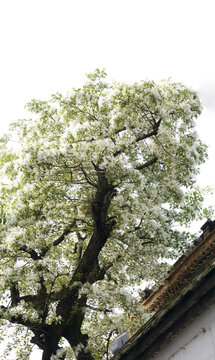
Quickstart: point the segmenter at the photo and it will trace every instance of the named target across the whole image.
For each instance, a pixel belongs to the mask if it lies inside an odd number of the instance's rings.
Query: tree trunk
[[[81,350],[78,354],[77,356],[77,360],[95,360],[91,353],[83,350]]]
[[[50,360],[52,355],[52,353],[48,348],[43,350],[42,360]]]
[[[51,360],[52,355],[57,355],[53,353],[51,349],[47,348],[43,350],[42,360]],[[66,356],[64,352],[59,358],[58,356],[58,360],[65,360],[65,356]]]

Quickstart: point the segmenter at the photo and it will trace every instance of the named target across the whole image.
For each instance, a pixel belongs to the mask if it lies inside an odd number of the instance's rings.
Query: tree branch
[[[114,332],[118,332],[117,331],[116,329],[112,330],[111,330],[109,334],[107,339],[106,354],[106,359],[109,360],[109,345],[111,337]]]
[[[2,305],[0,307],[0,318],[5,319],[3,320],[8,320],[12,323],[21,325],[25,326],[31,330],[34,331],[34,330],[43,329],[51,329],[51,325],[38,323],[28,319],[24,319],[21,314],[17,315],[11,316],[8,310],[8,308]]]
[[[52,244],[42,249],[40,256],[39,254],[39,259],[43,258],[50,249],[53,246],[57,246],[64,241],[65,237],[71,232],[71,230],[75,224],[75,219],[68,227],[64,229],[63,233],[55,240],[54,240]]]
[[[98,308],[99,307],[94,307],[90,305],[87,304],[84,306],[94,311],[99,311],[105,313],[111,313],[112,311],[113,310]]]
[[[13,283],[10,289],[11,295],[11,306],[16,306],[20,300],[20,296],[17,283],[15,283],[17,282]]]
[[[40,258],[40,257],[36,251],[32,249],[28,249],[26,245],[24,245],[18,249],[21,251],[23,251],[28,254],[29,254],[32,259],[35,260],[39,260]]]
[[[23,251],[28,254],[29,254],[32,259],[37,261],[38,260],[42,259],[50,249],[53,246],[58,246],[65,238],[70,232],[72,228],[75,224],[75,219],[68,227],[64,229],[63,233],[55,240],[54,240],[52,244],[43,248],[40,254],[37,253],[34,249],[30,249],[25,245],[24,245],[18,249],[21,251]]]
[[[148,133],[140,135],[141,136],[136,137],[136,139],[131,143],[134,144],[136,142],[141,142],[139,141],[146,140],[148,138],[153,137],[151,136],[156,136],[158,132],[159,127],[161,123],[161,118],[159,121],[154,124],[154,127],[152,131]],[[119,155],[119,154],[123,152],[123,149],[121,149],[117,151],[112,155],[115,157]],[[125,128],[127,127],[124,127],[121,129],[117,131],[120,132],[127,129]]]
[[[97,188],[97,184],[92,181],[89,177],[85,171],[83,167],[81,167],[81,170],[84,176],[86,181],[87,181],[87,183],[96,188]]]
[[[148,161],[143,164],[140,165],[136,167],[136,170],[142,170],[147,167],[148,167],[153,164],[157,162],[158,160],[158,159],[155,155],[155,157]]]

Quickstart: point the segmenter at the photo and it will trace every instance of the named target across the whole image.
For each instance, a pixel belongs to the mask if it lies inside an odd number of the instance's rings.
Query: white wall
[[[215,360],[215,304],[212,304],[208,309],[204,310],[202,314],[189,324],[183,329],[177,335],[172,338],[171,342],[150,359],[151,360]]]

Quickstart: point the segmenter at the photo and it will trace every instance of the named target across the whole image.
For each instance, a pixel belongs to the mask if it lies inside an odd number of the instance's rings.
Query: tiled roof
[[[208,220],[202,227],[203,233],[197,241],[195,246],[186,256],[182,256],[174,265],[168,276],[166,283],[150,294],[148,298],[144,300],[143,305],[152,311],[156,311],[152,318],[139,329],[119,351],[112,360],[150,360],[154,354],[167,344],[172,336],[201,313],[206,308],[211,304],[215,302],[215,221]]]
[[[160,285],[158,289],[150,294],[148,298],[143,301],[143,306],[147,307],[151,311],[158,311],[168,302],[175,296],[177,296],[179,292],[191,282],[193,278],[197,276],[200,273],[205,270],[205,268],[215,260],[215,221],[208,220],[202,227],[203,233],[199,239],[196,245],[191,252],[189,252],[186,256],[182,256],[175,264],[169,274],[166,280],[164,285]]]

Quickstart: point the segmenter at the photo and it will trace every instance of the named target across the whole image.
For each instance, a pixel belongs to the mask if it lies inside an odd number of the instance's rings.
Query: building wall
[[[205,310],[194,320],[183,329],[175,336],[172,339],[167,345],[156,354],[149,360],[214,360],[215,358],[215,304],[212,304]]]

